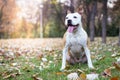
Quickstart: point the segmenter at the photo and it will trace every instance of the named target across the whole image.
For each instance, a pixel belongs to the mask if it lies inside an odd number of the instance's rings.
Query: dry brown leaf
[[[97,57],[93,55],[92,56],[91,54],[91,58],[94,59]]]
[[[7,79],[11,77],[11,75],[7,75],[3,77],[3,79]]]
[[[19,73],[11,73],[11,74],[4,76],[3,79],[7,79],[11,77],[16,77],[16,76],[21,74]]]
[[[120,53],[115,53],[110,56],[113,57],[113,58],[119,56],[120,56]]]
[[[38,77],[38,72],[37,74],[35,74],[31,77],[35,80],[44,80],[42,78]]]
[[[23,54],[19,51],[16,51],[15,56],[16,57],[18,57],[22,55]]]
[[[98,58],[99,61],[105,59],[105,56],[101,56],[103,57]]]
[[[116,69],[120,71],[120,65],[119,67],[118,63],[114,62],[113,65],[113,67],[114,65]]]
[[[77,69],[78,72],[83,73],[84,73],[84,71],[79,69]]]
[[[44,80],[42,79],[38,77],[37,77],[33,79],[36,80]]]
[[[56,75],[64,75],[68,73],[62,72],[57,72]]]
[[[80,75],[80,79],[82,80],[86,80],[86,74],[85,73],[81,73]]]
[[[0,48],[0,55],[1,57],[4,53],[4,49]]]
[[[43,57],[43,53],[38,53],[37,56],[38,59],[41,59]]]
[[[109,80],[119,80],[119,78],[117,77],[113,77]]]
[[[66,65],[65,69],[68,70],[70,69],[70,65]]]
[[[102,74],[103,77],[111,77],[111,70],[112,69],[108,68],[107,69],[106,68]]]

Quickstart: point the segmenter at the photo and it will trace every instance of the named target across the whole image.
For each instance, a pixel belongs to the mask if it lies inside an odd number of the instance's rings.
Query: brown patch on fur
[[[84,5],[80,5],[77,10],[78,13],[82,15],[84,11],[83,6]]]
[[[63,37],[63,44],[65,47],[66,40],[66,36],[67,32],[66,31]]]
[[[89,43],[90,45],[90,40],[88,38],[87,43],[88,49],[90,47]]]

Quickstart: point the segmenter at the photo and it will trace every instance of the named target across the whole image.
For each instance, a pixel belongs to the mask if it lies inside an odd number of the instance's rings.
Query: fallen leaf
[[[44,80],[41,78],[37,77],[35,78],[33,79],[35,80]]]
[[[1,57],[4,53],[4,49],[0,48],[0,55]]]
[[[83,73],[84,73],[84,71],[79,69],[77,69],[78,72]]]
[[[14,58],[14,53],[12,51],[8,51],[6,52],[5,52],[4,56],[10,58]]]
[[[35,74],[31,77],[35,80],[44,80],[42,78],[38,77],[38,72],[37,74]]]
[[[119,78],[117,77],[113,77],[109,80],[119,80]]]
[[[63,72],[57,72],[56,75],[65,75],[67,73]]]
[[[7,79],[11,77],[11,75],[7,75],[3,77],[3,79]]]
[[[111,55],[111,57],[115,57],[120,56],[120,53],[115,53]]]
[[[86,80],[86,74],[85,73],[81,73],[80,75],[80,79],[82,80]]]
[[[118,63],[114,62],[113,65],[113,67],[114,65],[116,69],[120,71],[120,65],[119,67]]]
[[[97,57],[93,55],[91,55],[91,58],[94,59]],[[92,53],[91,53],[92,54]]]
[[[66,65],[65,69],[68,70],[70,69],[70,65]]]
[[[7,79],[11,77],[13,77],[11,78],[18,76],[16,75],[20,75],[20,73],[11,73],[11,74],[4,76],[3,79]]]
[[[38,59],[41,59],[43,57],[43,53],[38,53],[37,56]]]
[[[99,56],[97,60],[100,60],[98,61],[105,59],[105,56],[100,56],[100,58]]]
[[[103,77],[111,77],[111,68],[107,68],[107,70],[106,68],[102,74]]]

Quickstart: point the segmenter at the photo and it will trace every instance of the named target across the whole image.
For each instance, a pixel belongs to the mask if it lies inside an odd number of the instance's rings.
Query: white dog
[[[86,53],[85,54],[87,58],[88,67],[93,69],[94,68],[91,60],[90,51],[88,48],[87,43],[87,38],[88,38],[87,34],[84,29],[83,29],[81,20],[81,16],[80,14],[76,12],[77,13],[71,13],[67,14],[67,15],[65,19],[65,25],[69,27],[68,28],[65,34],[64,35],[64,39],[63,37],[64,41],[64,45],[63,54],[62,61],[62,65],[60,70],[64,70],[66,66],[66,61],[67,61],[72,64],[77,63],[83,61],[79,58],[81,58],[82,53]]]

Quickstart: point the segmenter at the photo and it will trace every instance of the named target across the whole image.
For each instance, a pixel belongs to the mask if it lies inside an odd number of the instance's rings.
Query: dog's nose
[[[72,25],[72,20],[69,19],[68,22],[68,26]]]
[[[68,20],[68,24],[71,24],[72,20]]]

